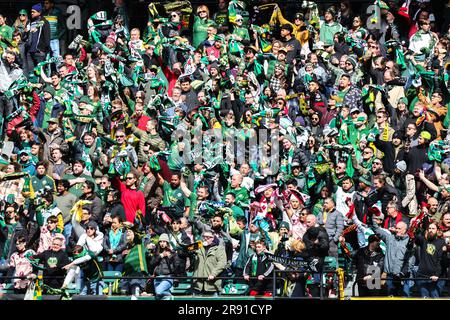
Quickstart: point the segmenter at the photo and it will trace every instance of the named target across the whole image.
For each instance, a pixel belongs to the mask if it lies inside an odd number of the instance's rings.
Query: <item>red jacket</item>
[[[41,106],[41,102],[40,98],[37,93],[33,90],[33,101],[32,105],[28,111],[29,114],[32,122],[34,123],[36,119],[36,115],[37,115],[39,111]],[[19,116],[13,119],[7,124],[6,133],[8,137],[11,137],[13,130],[16,130],[16,126],[24,120],[22,116]]]

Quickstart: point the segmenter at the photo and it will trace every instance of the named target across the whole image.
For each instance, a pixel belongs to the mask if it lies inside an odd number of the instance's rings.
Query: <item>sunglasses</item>
[[[178,17],[178,15],[176,14],[172,14],[171,17]]]
[[[92,227],[88,227],[87,230],[96,230],[96,229]]]
[[[116,135],[116,138],[123,138],[126,136],[124,135]]]
[[[126,177],[126,180],[133,180],[135,178],[133,177]]]
[[[373,154],[373,152],[367,151],[362,152],[365,154]]]
[[[379,162],[375,162],[372,164],[377,165],[381,165],[381,163]]]
[[[198,11],[198,14],[203,13],[208,13],[205,11]]]

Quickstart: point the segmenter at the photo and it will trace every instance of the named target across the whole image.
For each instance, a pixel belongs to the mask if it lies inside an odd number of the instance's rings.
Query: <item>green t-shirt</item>
[[[68,191],[78,197],[80,197],[83,193],[83,183],[78,183],[73,185],[72,185]],[[63,176],[63,180],[72,180],[78,178],[84,178],[87,180],[94,182],[95,185],[95,181],[92,177],[85,174],[83,174],[77,177],[72,174],[67,174]],[[96,189],[96,184],[95,187]]]
[[[31,181],[34,192],[42,191],[43,190],[47,188],[50,188],[52,192],[55,192],[56,188],[55,184],[54,179],[47,175],[46,175],[41,178],[37,176],[33,176],[31,177]]]
[[[238,206],[248,206],[250,201],[249,200],[249,196],[248,192],[246,188],[232,189],[229,187],[225,190],[224,195],[225,195],[228,193],[233,193],[235,196],[235,204]]]
[[[164,181],[163,188],[164,193],[163,200],[163,206],[171,207],[175,207],[176,215],[180,217],[184,215],[185,206],[190,206],[189,201],[184,195],[180,187],[173,189],[167,181]]]

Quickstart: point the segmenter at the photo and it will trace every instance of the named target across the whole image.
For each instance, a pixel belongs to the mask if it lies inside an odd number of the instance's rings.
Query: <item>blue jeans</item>
[[[394,280],[392,279],[390,279],[386,280],[386,283],[388,295],[397,296],[408,296],[408,295],[407,291],[405,294],[405,287],[406,286],[402,285],[402,282],[400,278]],[[392,277],[392,275],[388,273],[388,277]]]
[[[93,294],[94,295],[103,295],[104,282],[100,281],[88,281],[84,279],[82,279],[80,294],[81,295]]]
[[[425,297],[438,298],[439,296],[439,292],[438,283],[437,281],[427,280],[417,280],[417,284],[419,288],[421,297]]]
[[[72,226],[71,222],[70,222],[65,225],[64,226],[63,234],[65,238],[66,242],[66,247],[69,242],[69,239],[71,235],[72,230]]]
[[[117,271],[122,273],[123,272],[124,264],[122,263],[107,263],[106,267],[107,269],[107,271]]]
[[[58,57],[60,56],[60,52],[59,39],[52,39],[54,40],[50,40],[50,46],[52,54],[52,57]]]
[[[165,278],[164,276],[160,276],[154,279],[155,294],[157,298],[161,298],[165,296],[171,296],[170,288],[171,289],[173,285],[173,279]]]

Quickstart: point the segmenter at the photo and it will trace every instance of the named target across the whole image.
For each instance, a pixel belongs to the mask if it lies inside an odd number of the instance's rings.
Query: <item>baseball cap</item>
[[[59,123],[59,119],[57,118],[51,118],[46,122],[51,123]]]

